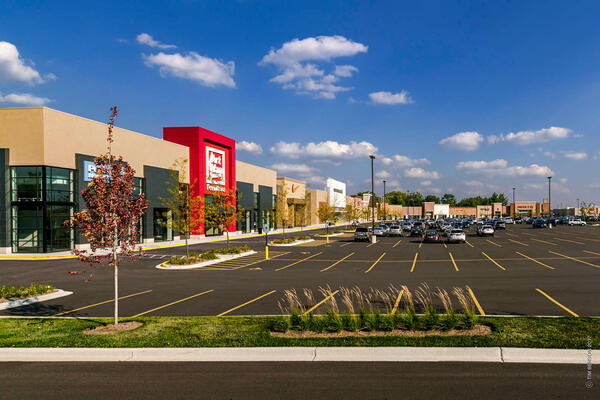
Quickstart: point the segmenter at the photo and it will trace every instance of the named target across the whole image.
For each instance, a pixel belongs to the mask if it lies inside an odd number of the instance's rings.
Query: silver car
[[[390,226],[388,234],[391,236],[402,236],[402,228],[398,225],[393,225],[391,226]]]

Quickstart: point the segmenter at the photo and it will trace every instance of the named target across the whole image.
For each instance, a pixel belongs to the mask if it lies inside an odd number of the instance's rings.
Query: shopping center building
[[[87,246],[84,238],[64,226],[64,221],[86,207],[80,193],[93,178],[95,157],[107,151],[106,144],[107,124],[44,107],[0,108],[0,194],[0,252],[5,253],[63,251]],[[141,222],[141,242],[177,240],[179,233],[170,230],[164,222],[169,216],[160,199],[168,197],[167,186],[175,160],[185,160],[188,171],[186,183],[191,183],[196,194],[206,197],[207,190],[232,190],[240,193],[239,202],[244,214],[237,226],[230,227],[230,231],[248,232],[261,230],[264,225],[273,226],[273,214],[276,185],[276,171],[236,161],[234,140],[200,127],[164,127],[162,139],[115,127],[112,153],[121,156],[135,171],[136,192],[143,193],[150,203]],[[211,229],[199,228],[192,236],[218,235],[222,233]]]

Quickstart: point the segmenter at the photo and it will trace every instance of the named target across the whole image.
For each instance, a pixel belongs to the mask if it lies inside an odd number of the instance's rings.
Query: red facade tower
[[[235,151],[235,140],[224,136],[201,127],[163,127],[163,139],[168,141],[187,146],[189,150],[189,172],[190,184],[195,182],[194,195],[204,196],[208,188],[216,183],[228,189],[236,190]],[[199,232],[192,232],[196,235],[204,234],[204,228]],[[235,225],[231,225],[229,231],[235,231]]]

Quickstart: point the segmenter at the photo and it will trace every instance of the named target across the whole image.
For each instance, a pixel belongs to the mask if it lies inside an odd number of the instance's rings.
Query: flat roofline
[[[305,184],[306,186],[306,182],[305,181],[301,181],[293,178],[285,177],[277,177],[277,180],[286,180],[295,182]]]

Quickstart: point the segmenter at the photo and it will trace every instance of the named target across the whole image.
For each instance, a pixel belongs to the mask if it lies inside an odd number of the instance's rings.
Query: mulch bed
[[[300,331],[290,330],[286,333],[276,332],[271,332],[271,336],[286,338],[328,338],[351,337],[386,336],[422,337],[431,336],[464,336],[487,335],[492,333],[491,327],[485,325],[478,325],[473,328],[468,330],[447,330],[449,331],[433,330],[424,331],[418,330],[404,330],[382,331],[352,331],[330,332],[317,333],[310,331]]]
[[[135,321],[120,323],[117,325],[111,324],[107,325],[103,325],[88,329],[83,332],[86,334],[94,334],[96,335],[111,334],[135,329],[143,325],[144,323]]]

